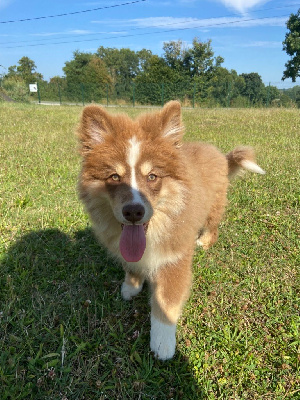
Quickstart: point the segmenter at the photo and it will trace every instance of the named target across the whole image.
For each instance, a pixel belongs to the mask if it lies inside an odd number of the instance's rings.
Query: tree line
[[[65,96],[70,100],[79,98],[84,95],[87,101],[103,101],[104,97],[113,96],[126,102],[134,101],[140,104],[159,104],[164,101],[172,98],[176,98],[190,105],[195,103],[200,106],[256,106],[271,105],[290,106],[292,102],[300,103],[297,89],[282,91],[274,86],[264,84],[259,74],[254,72],[239,74],[234,70],[228,70],[222,66],[224,59],[220,56],[215,56],[210,40],[204,42],[195,37],[191,46],[187,47],[181,40],[165,42],[163,46],[163,55],[159,56],[146,49],[135,51],[128,48],[120,49],[100,46],[95,53],[75,51],[71,60],[65,62],[63,69],[64,77],[54,76],[47,83],[41,74],[37,72],[35,62],[27,57],[20,58],[17,66],[10,66],[3,78],[1,86],[9,94],[18,100],[28,96],[28,84],[38,82],[44,93],[50,99],[53,90]]]

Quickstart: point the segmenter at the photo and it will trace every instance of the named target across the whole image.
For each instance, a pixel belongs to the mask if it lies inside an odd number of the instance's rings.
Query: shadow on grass
[[[120,288],[124,275],[122,268],[97,243],[90,229],[76,232],[71,236],[54,229],[31,232],[22,237],[8,249],[1,261],[0,321],[3,334],[0,346],[1,351],[0,398],[5,399],[94,399],[202,399],[201,391],[195,383],[188,360],[178,351],[173,360],[163,363],[155,360],[149,350],[150,313],[149,291],[145,290],[131,302],[121,300]]]

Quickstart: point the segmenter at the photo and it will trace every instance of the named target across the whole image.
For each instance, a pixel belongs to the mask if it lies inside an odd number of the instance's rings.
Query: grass
[[[187,140],[201,140],[213,143],[225,152],[242,143],[255,146],[259,163],[268,173],[264,176],[247,174],[234,182],[229,193],[229,203],[225,219],[221,224],[219,242],[207,253],[197,248],[194,258],[194,281],[192,293],[178,325],[176,354],[174,360],[164,363],[155,360],[149,350],[149,294],[146,289],[130,303],[122,301],[120,291],[123,271],[95,241],[88,220],[76,196],[76,182],[80,161],[77,154],[74,133],[81,107],[50,107],[13,104],[0,104],[0,319],[0,399],[9,399],[235,399],[300,399],[300,345],[299,224],[299,142],[300,113],[294,109],[183,110]],[[128,109],[124,111],[136,116],[141,110]]]

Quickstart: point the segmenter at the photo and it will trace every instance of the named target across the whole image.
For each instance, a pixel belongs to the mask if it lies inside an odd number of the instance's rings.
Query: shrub
[[[4,80],[3,85],[4,93],[6,94],[14,100],[20,102],[29,102],[29,91],[24,81],[16,78],[14,77],[10,77],[12,78],[7,78]]]

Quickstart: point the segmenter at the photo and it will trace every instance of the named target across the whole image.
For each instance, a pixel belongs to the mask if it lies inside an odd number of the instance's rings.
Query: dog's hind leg
[[[137,274],[130,272],[126,272],[125,280],[124,281],[121,288],[121,292],[123,299],[128,300],[130,300],[139,293],[142,289],[144,281],[143,277]]]
[[[212,246],[216,242],[218,238],[218,227],[223,216],[225,210],[225,206],[227,201],[227,184],[223,189],[223,190],[218,193],[216,197],[216,200],[211,209],[204,226],[199,232],[199,235],[196,241],[197,246],[202,246],[205,251]]]
[[[196,241],[196,245],[199,246],[200,246],[205,250],[207,250],[217,241],[218,237],[218,228],[216,228],[212,231],[207,229],[203,229],[201,232],[201,233]]]

